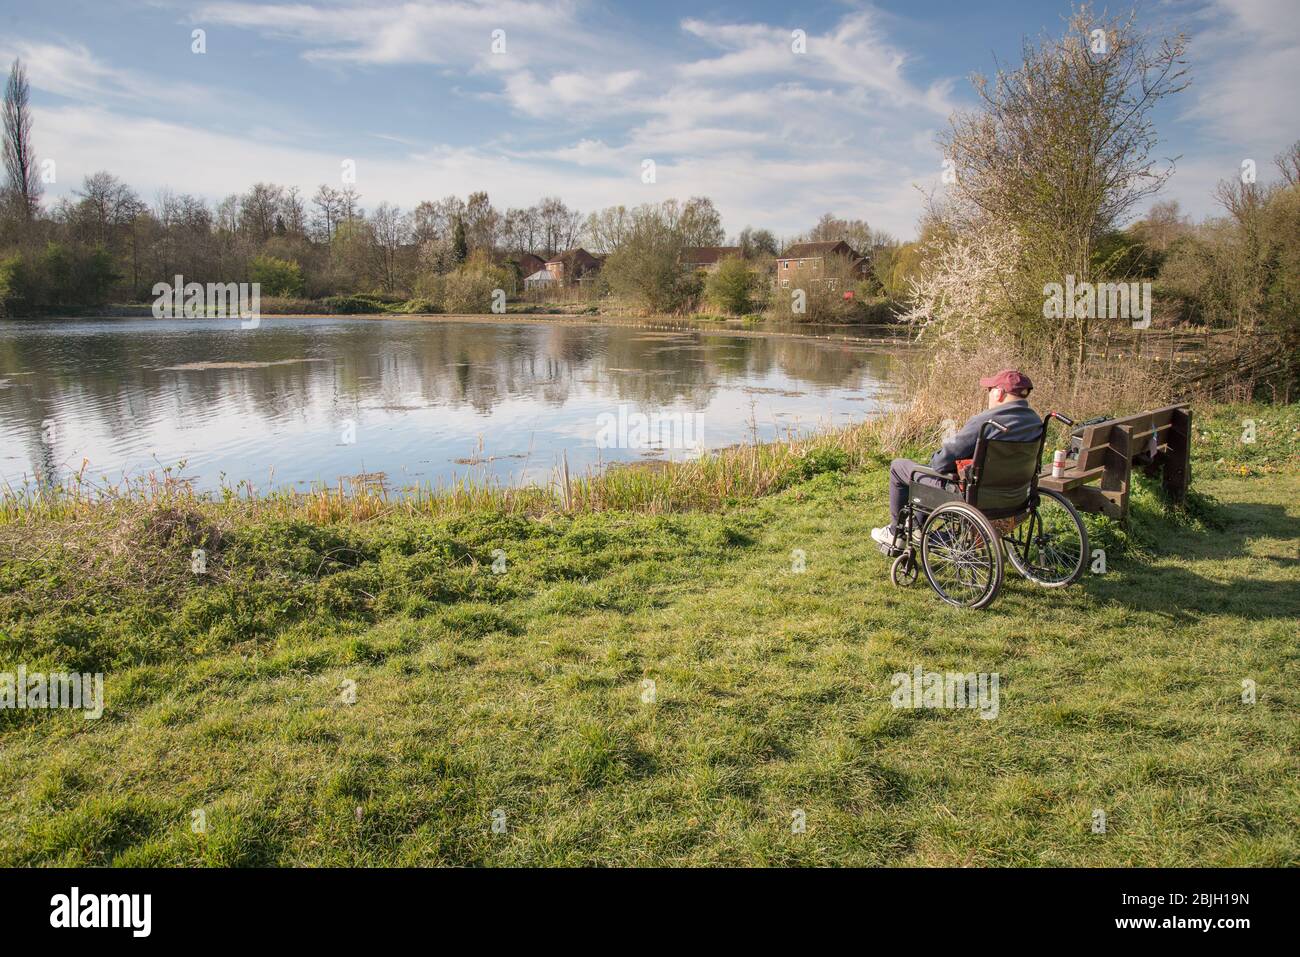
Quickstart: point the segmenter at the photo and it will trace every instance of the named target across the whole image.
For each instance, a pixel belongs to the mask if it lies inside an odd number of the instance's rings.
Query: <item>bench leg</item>
[[[1173,411],[1163,470],[1162,484],[1171,501],[1181,505],[1185,502],[1191,476],[1190,471],[1191,417],[1191,409],[1184,408]]]
[[[1105,466],[1100,485],[1100,493],[1106,500],[1109,507],[1103,507],[1104,513],[1123,522],[1127,519],[1132,453],[1132,428],[1126,425],[1116,425],[1111,431],[1108,449],[1106,453]]]

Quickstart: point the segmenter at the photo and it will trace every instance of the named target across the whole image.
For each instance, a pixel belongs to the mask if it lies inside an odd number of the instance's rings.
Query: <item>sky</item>
[[[823,212],[861,220],[903,239],[913,237],[927,192],[943,189],[936,137],[954,111],[974,106],[970,75],[1017,62],[1023,38],[1060,32],[1071,5],[1055,0],[880,0],[874,3],[607,2],[312,0],[261,3],[88,0],[0,1],[0,57],[26,61],[33,91],[34,141],[38,158],[55,161],[46,201],[71,194],[91,172],[109,170],[151,202],[164,187],[217,200],[261,180],[300,187],[309,196],[321,182],[341,187],[349,160],[364,208],[386,200],[408,210],[422,200],[486,189],[496,207],[527,206],[550,194],[581,210],[703,195],[713,198],[729,236],[750,224],[787,237],[809,229]],[[1175,171],[1160,197],[1176,199],[1196,219],[1217,213],[1211,190],[1252,158],[1265,179],[1273,156],[1300,136],[1300,0],[1138,0],[1139,23],[1150,32],[1188,34],[1191,85],[1157,113],[1158,157],[1175,160]]]

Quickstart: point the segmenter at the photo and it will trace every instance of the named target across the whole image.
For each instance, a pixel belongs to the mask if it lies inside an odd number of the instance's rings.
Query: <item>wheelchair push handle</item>
[[[1009,429],[1009,427],[994,420],[987,420],[982,427],[983,428],[992,426],[1000,434],[1006,433]]]
[[[1049,411],[1045,419],[1055,418],[1067,427],[1071,427],[1075,424],[1074,420],[1060,413],[1053,411]]]

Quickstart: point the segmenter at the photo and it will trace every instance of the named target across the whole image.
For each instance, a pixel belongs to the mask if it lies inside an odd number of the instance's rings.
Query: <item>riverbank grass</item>
[[[1108,568],[1068,591],[1044,591],[1012,575],[993,609],[974,614],[945,607],[925,585],[896,590],[867,532],[885,518],[883,455],[828,461],[756,497],[737,496],[706,510],[385,512],[320,522],[269,509],[240,520],[181,508],[113,528],[70,513],[5,523],[0,581],[0,668],[104,670],[107,708],[99,721],[68,712],[0,712],[1,864],[437,864],[1300,865],[1300,700],[1299,409],[1229,408],[1197,418],[1192,509],[1168,514],[1150,486],[1138,491],[1131,531],[1096,527]],[[999,673],[999,711],[894,709],[892,674],[923,670]],[[204,577],[189,571],[196,541],[209,555]],[[1256,443],[1241,444],[1242,418],[1254,418]],[[57,535],[59,522],[76,522],[83,535]],[[1243,681],[1254,682],[1255,703],[1243,703]]]

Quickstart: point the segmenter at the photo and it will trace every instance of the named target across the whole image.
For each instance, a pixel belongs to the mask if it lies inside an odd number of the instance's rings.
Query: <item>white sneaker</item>
[[[893,550],[897,550],[894,533],[890,525],[885,527],[873,528],[871,532],[871,536],[874,541],[886,549]]]

